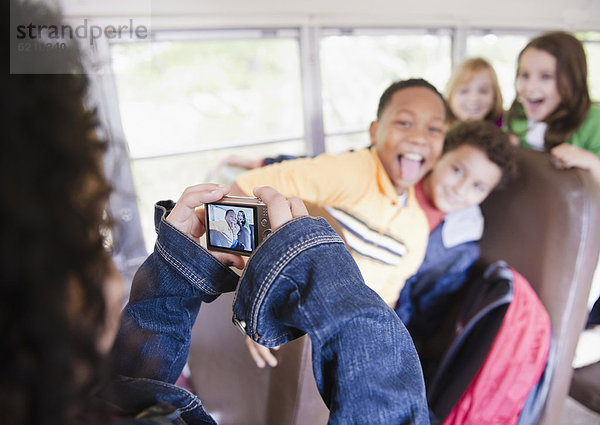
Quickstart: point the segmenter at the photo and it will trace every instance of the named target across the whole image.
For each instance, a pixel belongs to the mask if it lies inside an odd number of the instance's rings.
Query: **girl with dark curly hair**
[[[0,333],[8,350],[2,350],[0,360],[0,388],[3,424],[37,423],[71,423],[102,374],[101,350],[108,351],[110,337],[105,319],[108,309],[119,307],[119,300],[111,307],[105,302],[106,282],[109,281],[111,256],[104,245],[101,229],[107,226],[104,210],[109,190],[101,168],[105,142],[95,138],[96,119],[94,111],[83,106],[89,81],[82,69],[77,50],[71,44],[68,49],[51,52],[37,51],[31,56],[11,57],[14,66],[20,59],[23,65],[60,63],[73,69],[70,74],[3,74],[4,91],[0,110],[5,122],[1,129],[2,153],[0,161],[2,245],[0,259],[2,282],[0,289]],[[45,8],[10,1],[11,24],[34,21],[58,24],[58,17]],[[8,57],[7,43],[2,43],[3,56]],[[3,16],[7,15],[8,4],[3,2]],[[29,47],[37,46],[34,39]],[[121,282],[115,280],[117,290]]]

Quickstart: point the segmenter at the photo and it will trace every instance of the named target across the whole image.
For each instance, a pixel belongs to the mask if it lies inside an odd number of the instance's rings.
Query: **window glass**
[[[600,32],[587,32],[585,33],[579,33],[575,35],[583,42],[586,53],[588,69],[588,81],[591,99],[596,103],[600,103]]]
[[[323,111],[327,150],[339,151],[339,137],[332,135],[347,132],[365,131],[371,121],[376,118],[376,110],[380,95],[392,82],[413,77],[425,78],[441,90],[449,77],[451,58],[451,38],[449,30],[431,33],[423,32],[416,34],[386,34],[382,31],[355,31],[350,34],[332,30],[333,34],[325,32],[320,44],[320,55],[322,78]]]
[[[303,134],[303,126],[298,45],[296,39],[258,39],[254,40],[219,40],[113,44],[111,51],[123,124],[132,158],[146,157],[221,147],[230,144],[251,144],[267,140],[301,138]]]
[[[336,154],[352,150],[361,149],[370,146],[370,137],[368,131],[362,131],[364,132],[349,133],[337,135],[330,135],[326,137],[327,148],[328,152]]]
[[[249,158],[261,158],[281,152],[302,156],[304,144],[300,139],[294,141],[278,143],[276,150],[271,144],[224,149],[216,151],[208,151],[158,158],[143,159],[132,161],[132,171],[134,178],[146,248],[151,253],[156,236],[154,228],[154,211],[153,206],[156,201],[163,199],[171,199],[176,201],[186,187],[195,184],[210,182],[230,184],[243,169],[232,166],[216,167],[222,160],[231,155],[237,155]]]
[[[183,189],[192,184],[206,182],[210,172],[225,155],[236,153],[254,157],[281,154],[304,154],[306,150],[304,136],[298,37],[275,38],[186,40],[115,44],[110,46],[122,124],[130,154],[135,187],[147,245],[151,246],[154,240],[152,204],[157,200],[166,198],[177,199]]]
[[[506,34],[484,33],[478,33],[468,35],[466,49],[467,57],[481,57],[487,60],[493,67],[497,75],[503,98],[504,108],[508,109],[514,100],[516,94],[514,85],[517,66],[517,57],[520,52],[534,34]]]

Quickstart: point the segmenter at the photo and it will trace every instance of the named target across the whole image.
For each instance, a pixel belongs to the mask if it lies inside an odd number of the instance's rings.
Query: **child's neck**
[[[400,188],[396,187],[396,193],[399,200],[403,201],[402,204],[405,204],[408,197],[408,189],[406,188]]]

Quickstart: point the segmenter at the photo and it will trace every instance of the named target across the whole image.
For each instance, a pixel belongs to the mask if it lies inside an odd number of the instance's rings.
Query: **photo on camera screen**
[[[252,207],[243,207],[235,205],[220,204],[207,204],[208,211],[207,236],[208,248],[220,248],[242,252],[252,252],[255,247],[255,209]]]

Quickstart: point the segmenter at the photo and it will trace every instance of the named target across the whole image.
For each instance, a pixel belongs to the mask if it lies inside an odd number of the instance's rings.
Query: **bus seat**
[[[597,362],[590,365],[576,369],[571,384],[569,393],[571,397],[594,412],[600,413],[600,362]]]
[[[548,396],[538,424],[555,424],[559,423],[573,373],[571,364],[579,336],[584,327],[587,316],[587,300],[600,248],[600,187],[593,180],[589,173],[578,169],[560,170],[552,165],[548,154],[524,149],[519,150],[519,177],[505,188],[492,193],[482,206],[486,222],[482,243],[482,258],[489,263],[502,259],[526,278],[536,292],[550,315],[556,347],[555,358]]]

